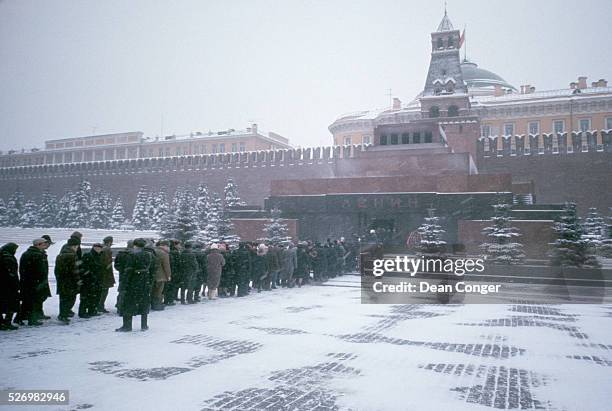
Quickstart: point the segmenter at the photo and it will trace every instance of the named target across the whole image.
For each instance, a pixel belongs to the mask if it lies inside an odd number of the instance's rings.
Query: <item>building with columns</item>
[[[203,154],[230,153],[291,148],[288,139],[278,134],[271,132],[264,134],[259,130],[257,124],[253,124],[245,130],[239,130],[231,129],[213,132],[195,132],[185,135],[171,135],[163,137],[145,137],[142,132],[132,132],[57,139],[45,141],[44,149],[35,149],[0,153],[0,167],[11,167],[33,165],[60,164],[146,158],[166,158],[177,156]]]
[[[546,150],[547,145],[556,152],[563,148],[568,149],[567,136],[578,139],[586,132],[596,148],[603,149],[605,132],[612,129],[612,89],[604,78],[588,83],[587,77],[579,77],[565,88],[539,91],[533,85],[522,85],[517,88],[505,81],[501,76],[480,67],[475,63],[466,59],[460,60],[459,50],[460,34],[453,26],[446,12],[435,33],[431,33],[432,53],[430,68],[423,92],[405,105],[396,97],[391,107],[345,114],[336,119],[329,127],[335,145],[358,144],[380,144],[375,138],[375,128],[385,124],[415,123],[425,118],[439,117],[444,118],[460,117],[468,112],[479,120],[479,134],[474,137],[473,145],[479,137],[483,137],[485,151],[499,153],[507,145],[516,152],[519,145],[525,148],[526,152]],[[423,135],[416,130],[409,137],[398,137],[398,143],[423,140]],[[450,102],[447,106],[437,106],[436,99]],[[579,143],[581,150],[587,144],[586,140]]]

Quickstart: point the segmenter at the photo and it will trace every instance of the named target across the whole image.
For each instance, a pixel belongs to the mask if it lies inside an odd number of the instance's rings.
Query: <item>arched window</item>
[[[454,91],[454,83],[452,81],[448,81],[445,86],[446,92],[451,93]]]
[[[459,110],[457,106],[453,105],[452,105],[448,107],[448,117],[455,117],[459,115]]]
[[[431,118],[435,118],[440,116],[440,111],[438,106],[432,106],[429,111],[429,117]]]
[[[437,40],[437,48],[439,49],[443,48],[443,40],[440,36]]]
[[[449,37],[447,41],[447,47],[450,48],[454,47],[453,38],[451,37]]]

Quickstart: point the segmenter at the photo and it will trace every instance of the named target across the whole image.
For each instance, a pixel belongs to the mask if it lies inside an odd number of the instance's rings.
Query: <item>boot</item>
[[[141,317],[141,331],[144,331],[148,330],[148,323],[147,325],[148,315],[146,314],[142,314]]]
[[[187,290],[186,299],[187,304],[193,304],[194,302],[193,298],[193,294],[192,290]]]
[[[123,319],[123,323],[122,327],[119,328],[114,331],[121,332],[128,332],[132,331],[132,316],[125,315],[121,318]]]

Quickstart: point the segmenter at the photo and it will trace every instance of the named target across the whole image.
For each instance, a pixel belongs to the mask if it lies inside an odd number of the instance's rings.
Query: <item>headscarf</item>
[[[14,256],[18,247],[19,246],[15,243],[9,242],[0,248],[0,251],[4,252],[5,251],[6,251],[12,255]]]

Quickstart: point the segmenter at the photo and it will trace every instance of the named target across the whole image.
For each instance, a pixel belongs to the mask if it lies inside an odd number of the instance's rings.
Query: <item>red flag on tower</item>
[[[461,48],[464,42],[465,38],[465,27],[460,37],[459,42],[459,48]]]

